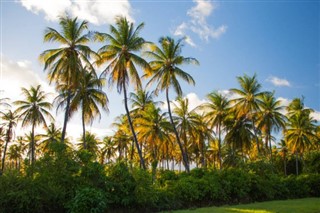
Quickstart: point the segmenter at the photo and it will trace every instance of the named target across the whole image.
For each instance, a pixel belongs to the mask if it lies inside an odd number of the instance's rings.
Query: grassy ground
[[[286,200],[282,201],[273,201],[257,203],[239,205],[231,206],[214,207],[206,208],[201,208],[197,209],[187,210],[174,211],[174,213],[232,213],[320,213],[320,198],[307,198],[305,199]]]

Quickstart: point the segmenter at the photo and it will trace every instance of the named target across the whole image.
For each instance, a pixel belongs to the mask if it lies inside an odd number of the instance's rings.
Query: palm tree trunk
[[[296,158],[296,175],[298,176],[299,175],[299,171],[298,160],[298,155],[297,151],[295,152]]]
[[[8,145],[9,141],[10,143],[11,137],[12,125],[10,122],[9,124],[6,137],[6,141],[3,153],[2,164],[1,168],[1,172],[3,173],[5,168],[5,161],[6,153]]]
[[[127,98],[127,93],[125,84],[125,80],[123,83],[124,96],[125,108],[129,123],[130,128],[133,135],[133,137],[138,153],[140,160],[140,164],[142,165],[143,169],[146,169],[146,166],[143,158],[142,153],[140,149],[138,141],[135,133],[131,119],[131,118],[128,107]]]
[[[166,90],[166,96],[168,108],[169,118],[170,116],[170,121],[173,127],[174,131],[179,147],[182,154],[183,161],[185,168],[186,172],[190,172],[188,160],[186,153],[185,153],[182,145],[177,131],[175,125],[173,121],[171,110],[169,96],[168,87]]]
[[[61,142],[64,143],[66,132],[67,124],[69,116],[70,105],[71,97],[71,90],[69,89],[67,93],[67,101],[65,113],[64,121],[61,137]]]
[[[284,173],[286,177],[287,175],[287,167],[286,158],[286,154],[284,154]]]
[[[219,122],[218,127],[218,150],[219,164],[219,168],[221,171],[222,167],[222,163],[221,148],[221,122]]]
[[[85,134],[86,136],[85,122],[84,113],[85,115],[84,110],[83,108],[82,110],[82,122],[83,136],[83,148],[86,149],[87,149],[86,139]]]
[[[259,141],[257,134],[257,131],[255,125],[255,120],[253,117],[252,122],[254,135],[256,142],[258,154],[259,156],[260,152]]]
[[[34,131],[35,127],[35,123],[34,121],[32,125],[31,140],[31,165],[33,166],[35,162],[35,138]]]

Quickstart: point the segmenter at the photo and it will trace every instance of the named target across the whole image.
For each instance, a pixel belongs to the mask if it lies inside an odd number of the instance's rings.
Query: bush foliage
[[[131,167],[124,162],[113,163],[108,166],[94,162],[88,153],[82,151],[75,154],[58,148],[37,161],[33,168],[27,167],[24,173],[9,170],[0,177],[0,213],[58,212],[156,212],[156,211],[205,206],[255,202],[259,201],[320,196],[320,173],[306,173],[298,176],[290,175],[285,177],[269,164],[264,162],[256,162],[241,168],[233,168],[221,170],[194,169],[189,173],[177,173],[173,171],[158,171],[154,179],[151,171],[146,171]]]

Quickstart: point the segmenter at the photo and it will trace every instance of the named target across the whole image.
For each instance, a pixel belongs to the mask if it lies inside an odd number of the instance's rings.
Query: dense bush
[[[106,167],[93,161],[90,154],[86,152],[70,153],[57,150],[38,160],[34,168],[26,168],[26,174],[15,171],[6,171],[0,178],[0,213],[58,212],[152,212],[182,208],[190,208],[211,205],[219,205],[280,199],[299,198],[313,196],[320,196],[320,174],[305,174],[297,176],[291,175],[287,177],[277,174],[272,166],[264,162],[257,162],[238,169],[211,170],[199,169],[192,170],[189,174],[170,171],[158,171],[155,182],[150,172],[135,168],[128,167],[126,163],[119,162]]]

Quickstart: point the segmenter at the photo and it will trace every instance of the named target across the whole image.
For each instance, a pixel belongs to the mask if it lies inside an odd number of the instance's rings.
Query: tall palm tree
[[[80,80],[80,84],[78,88],[72,97],[70,105],[70,112],[71,112],[70,116],[72,116],[72,113],[77,111],[80,106],[81,110],[81,114],[83,133],[83,139],[84,143],[83,145],[85,150],[87,147],[85,138],[86,130],[85,125],[93,122],[94,118],[99,117],[97,118],[101,119],[101,114],[99,108],[100,106],[104,111],[108,112],[108,99],[106,93],[102,89],[104,82],[104,78],[97,78],[94,72],[86,72]]]
[[[157,84],[156,89],[156,94],[160,91],[165,91],[170,121],[173,127],[177,142],[179,146],[182,156],[184,165],[187,172],[190,172],[187,156],[184,150],[182,142],[180,140],[179,135],[175,126],[172,115],[169,96],[169,88],[173,87],[174,91],[180,96],[182,95],[182,90],[178,78],[180,78],[190,84],[195,84],[194,80],[191,75],[182,70],[179,66],[186,64],[200,64],[195,58],[187,57],[182,56],[181,53],[183,45],[182,43],[184,39],[180,39],[176,42],[173,38],[167,37],[162,37],[159,41],[161,48],[155,45],[151,45],[151,50],[145,52],[148,56],[155,59],[149,63],[153,71],[152,76],[148,84],[155,83]]]
[[[5,164],[6,154],[9,142],[11,142],[13,135],[13,129],[17,124],[19,117],[17,113],[10,110],[9,109],[6,113],[0,112],[2,115],[1,117],[4,124],[7,128],[5,136],[5,144],[3,152],[1,170],[1,172],[3,172],[5,168]]]
[[[102,41],[106,40],[111,43],[101,47],[98,51],[102,59],[97,62],[100,65],[106,62],[110,62],[102,74],[104,75],[109,74],[109,84],[112,85],[116,83],[118,92],[124,94],[124,102],[125,108],[133,138],[140,159],[140,163],[145,170],[146,166],[142,155],[129,111],[127,93],[129,81],[130,81],[134,84],[136,89],[141,89],[141,81],[135,65],[142,67],[145,71],[149,70],[149,64],[142,58],[135,53],[140,51],[146,42],[139,34],[144,26],[144,23],[139,24],[135,29],[133,24],[128,21],[125,17],[116,17],[116,26],[110,25],[110,34],[104,33],[96,33],[96,39]]]
[[[285,121],[286,117],[282,114],[281,113],[282,108],[281,103],[280,101],[275,99],[274,94],[275,93],[264,93],[261,98],[261,102],[259,106],[260,108],[260,112],[258,113],[257,126],[264,134],[265,136],[265,146],[268,151],[268,147],[269,145],[270,159],[272,163],[272,154],[271,139],[272,137],[271,132],[273,131],[278,132],[281,128],[284,129],[285,127]]]
[[[237,88],[230,89],[230,91],[239,96],[239,97],[232,100],[235,104],[237,116],[239,118],[243,116],[246,116],[251,120],[252,124],[253,131],[257,146],[258,154],[260,151],[259,142],[257,134],[256,121],[256,115],[259,110],[259,106],[261,103],[261,98],[265,92],[261,92],[261,84],[257,82],[256,75],[253,75],[252,77],[245,75],[241,77],[237,77],[239,83],[241,88],[239,89],[235,89]]]
[[[220,169],[222,169],[221,145],[222,141],[221,137],[223,130],[223,124],[225,120],[228,115],[230,108],[230,101],[225,96],[220,93],[216,92],[212,92],[207,95],[208,102],[207,102],[203,104],[198,108],[205,112],[205,116],[204,116],[208,123],[210,128],[212,129],[216,126],[216,132],[218,135],[218,154]]]
[[[132,105],[132,109],[131,112],[133,112],[135,114],[139,114],[139,112],[144,111],[147,107],[147,106],[151,104],[155,104],[155,102],[153,100],[155,94],[152,92],[147,91],[144,89],[140,89],[135,93],[136,92],[131,92],[130,95],[130,100]]]
[[[33,165],[35,158],[35,141],[34,139],[35,129],[37,126],[42,124],[47,127],[46,121],[46,117],[53,120],[53,118],[49,111],[53,105],[46,101],[47,95],[44,91],[41,90],[41,86],[39,85],[36,87],[31,86],[29,90],[25,88],[22,88],[22,92],[25,97],[25,100],[20,100],[13,102],[18,107],[15,112],[19,113],[19,116],[22,120],[22,127],[26,126],[31,125],[32,128],[31,133],[31,161]]]
[[[60,32],[52,28],[47,28],[45,32],[44,39],[45,42],[54,42],[59,44],[60,48],[46,50],[40,55],[40,59],[44,62],[44,70],[48,70],[48,75],[50,83],[55,82],[56,85],[65,84],[65,90],[58,92],[66,94],[66,101],[64,121],[62,130],[61,141],[64,142],[66,132],[67,124],[70,114],[69,110],[72,94],[78,87],[80,82],[79,80],[83,74],[84,66],[92,67],[90,62],[90,58],[98,59],[98,55],[86,45],[90,41],[89,34],[85,34],[85,32],[88,28],[88,22],[86,21],[79,22],[76,17],[73,19],[69,17],[60,17],[59,22],[61,30]]]

